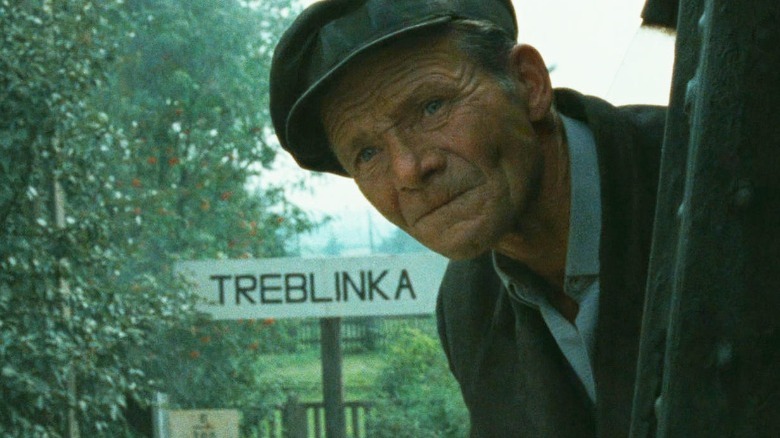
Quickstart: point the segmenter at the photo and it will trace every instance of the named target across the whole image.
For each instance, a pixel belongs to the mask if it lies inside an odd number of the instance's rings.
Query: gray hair
[[[445,29],[452,33],[456,46],[478,66],[495,77],[505,88],[512,87],[508,69],[509,55],[516,42],[513,37],[491,22],[464,19],[453,21]]]

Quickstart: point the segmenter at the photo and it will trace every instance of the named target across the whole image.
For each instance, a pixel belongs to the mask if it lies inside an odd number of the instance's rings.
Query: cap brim
[[[321,121],[317,100],[330,82],[357,57],[378,46],[403,34],[453,21],[459,17],[449,15],[433,17],[417,22],[413,25],[382,36],[355,49],[325,73],[306,90],[292,106],[285,124],[285,137],[290,144],[299,145],[298,154],[295,158],[301,167],[310,170],[334,173],[347,176],[348,174],[338,161],[330,148]],[[297,131],[291,127],[298,127]],[[326,144],[317,144],[324,141]]]

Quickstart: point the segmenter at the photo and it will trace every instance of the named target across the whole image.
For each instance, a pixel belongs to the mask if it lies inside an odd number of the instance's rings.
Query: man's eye
[[[357,156],[358,163],[364,163],[370,161],[377,153],[377,149],[372,147],[367,147],[360,150]]]
[[[439,110],[440,110],[443,105],[443,101],[440,99],[436,99],[430,101],[425,104],[424,111],[426,115],[432,115],[438,111]]]

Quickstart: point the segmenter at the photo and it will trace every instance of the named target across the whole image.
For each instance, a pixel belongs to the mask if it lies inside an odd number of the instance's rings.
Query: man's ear
[[[524,44],[514,46],[510,53],[509,60],[510,72],[514,78],[520,82],[525,91],[531,122],[537,122],[543,120],[550,114],[553,98],[553,91],[548,70],[541,55],[534,47]]]

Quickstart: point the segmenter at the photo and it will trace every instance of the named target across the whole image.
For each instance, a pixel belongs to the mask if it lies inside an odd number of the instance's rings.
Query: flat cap
[[[301,167],[311,170],[342,174],[346,173],[331,151],[322,126],[318,98],[328,82],[355,57],[382,43],[414,30],[442,24],[458,19],[489,21],[513,37],[518,37],[515,13],[510,0],[323,0],[314,3],[302,12],[282,36],[274,52],[270,75],[270,107],[273,125],[282,147],[292,155]]]

